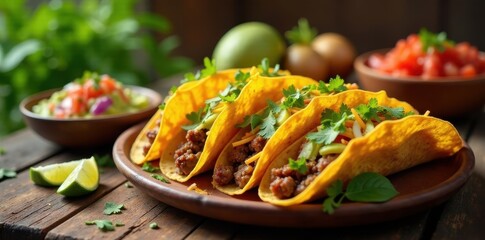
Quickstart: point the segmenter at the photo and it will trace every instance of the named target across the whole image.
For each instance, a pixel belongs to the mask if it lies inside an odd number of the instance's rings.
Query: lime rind
[[[48,166],[31,167],[29,171],[30,178],[35,184],[43,186],[60,186],[74,169],[78,166],[81,160],[76,160],[78,161],[74,161],[62,163],[47,165]]]

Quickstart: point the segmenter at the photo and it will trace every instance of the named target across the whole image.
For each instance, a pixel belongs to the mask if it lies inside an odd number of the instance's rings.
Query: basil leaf
[[[369,173],[363,173],[353,178],[348,185],[345,194],[346,198],[352,201],[365,202],[384,202],[389,200],[396,196],[398,193],[390,181],[385,177],[376,173],[367,172]]]

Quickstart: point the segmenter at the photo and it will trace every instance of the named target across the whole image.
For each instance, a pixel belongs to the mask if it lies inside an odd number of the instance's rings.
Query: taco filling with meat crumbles
[[[246,190],[255,186],[258,183],[245,187],[251,179],[260,155],[264,154],[263,150],[267,142],[279,128],[289,117],[307,106],[313,97],[320,96],[331,95],[351,89],[357,89],[357,84],[345,84],[343,79],[338,76],[335,78],[330,79],[328,84],[321,82],[318,84],[307,85],[300,89],[296,88],[292,85],[286,89],[283,89],[283,97],[278,103],[268,100],[265,108],[259,112],[245,117],[243,122],[237,125],[241,129],[235,137],[228,143],[219,157],[216,163],[213,174],[213,185],[220,190],[228,194],[241,194]],[[238,187],[230,186],[226,185],[235,185]],[[263,173],[257,173],[258,176]]]
[[[270,185],[271,192],[278,198],[283,199],[289,198],[302,192],[323,170],[343,152],[349,142],[355,138],[364,136],[369,133],[379,124],[383,121],[400,119],[408,115],[413,114],[412,112],[405,113],[402,107],[393,108],[389,107],[379,106],[377,101],[374,97],[368,104],[363,104],[351,109],[344,104],[340,107],[340,111],[336,112],[330,109],[326,109],[322,114],[321,123],[316,132],[312,132],[306,135],[306,139],[301,146],[297,159],[288,158],[288,163],[281,167],[271,169],[271,175],[272,181]]]

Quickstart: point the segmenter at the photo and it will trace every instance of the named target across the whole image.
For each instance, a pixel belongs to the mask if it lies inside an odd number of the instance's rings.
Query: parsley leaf
[[[105,204],[103,213],[106,215],[117,214],[121,213],[121,210],[124,210],[125,208],[123,204],[117,204],[113,202],[106,202]]]
[[[2,181],[4,179],[11,178],[15,178],[17,175],[15,171],[10,169],[0,168],[0,181]]]
[[[270,67],[268,58],[263,58],[261,63],[262,64],[258,65],[258,70],[259,68],[261,72],[261,76],[272,77],[276,77],[281,76],[278,72],[280,67],[279,64],[276,64],[272,72],[270,71]]]
[[[289,158],[289,167],[290,169],[295,170],[301,174],[304,175],[307,173],[308,169],[307,165],[306,164],[306,159],[303,157],[302,157],[297,160],[295,160],[291,158]]]
[[[115,228],[112,222],[108,220],[95,220],[91,221],[86,221],[85,224],[88,225],[95,225],[100,229],[103,231],[114,231],[115,229]]]
[[[150,172],[151,173],[158,171],[159,169],[158,167],[154,167],[151,163],[147,162],[143,162],[145,163],[143,164],[141,169],[146,172]]]
[[[170,181],[164,177],[158,174],[151,174],[151,178],[152,177],[156,179],[165,183],[170,184]]]
[[[341,180],[338,180],[330,185],[326,191],[328,196],[323,203],[322,210],[327,213],[332,214],[336,208],[340,207],[342,201],[345,198],[352,201],[359,202],[384,202],[389,200],[396,196],[398,193],[388,178],[377,173],[367,172],[358,175],[351,180],[348,185],[345,192],[343,190],[343,184]]]
[[[274,134],[276,130],[275,125],[277,121],[273,114],[270,110],[267,117],[263,119],[263,121],[261,125],[261,130],[257,134],[266,139],[268,139]]]

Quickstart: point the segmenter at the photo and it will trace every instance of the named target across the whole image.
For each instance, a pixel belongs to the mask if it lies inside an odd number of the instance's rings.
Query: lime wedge
[[[81,160],[81,161],[65,180],[59,188],[58,187],[57,193],[70,197],[85,195],[94,191],[97,189],[99,182],[99,174],[97,166],[94,157],[90,157],[92,158]]]
[[[29,172],[30,178],[35,184],[43,186],[60,186],[74,169],[78,166],[81,160],[76,160],[78,161],[73,161],[55,164],[47,165],[48,166],[31,167]]]

